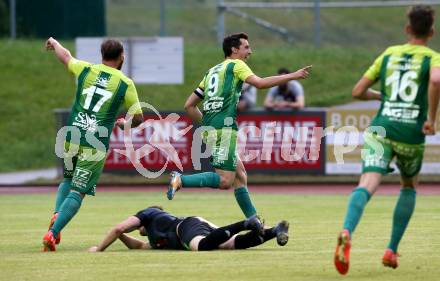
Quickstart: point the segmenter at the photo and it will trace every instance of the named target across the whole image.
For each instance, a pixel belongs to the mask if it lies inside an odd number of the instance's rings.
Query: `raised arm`
[[[307,66],[305,67],[300,69],[292,73],[267,77],[263,78],[259,77],[256,75],[252,75],[247,78],[245,82],[250,84],[254,86],[259,89],[263,89],[268,88],[282,84],[289,82],[287,81],[295,80],[304,79],[308,77],[309,76],[309,72],[312,67],[313,66]]]
[[[46,50],[52,50],[56,53],[55,54],[60,61],[67,66],[68,63],[72,57],[72,56],[69,50],[63,47],[58,41],[51,37],[46,41],[45,48],[46,46]]]
[[[423,132],[427,135],[434,135],[436,132],[435,124],[439,101],[440,99],[440,67],[435,67],[431,69],[429,86],[428,93],[428,114],[427,119],[423,127]]]
[[[354,87],[352,91],[352,96],[357,99],[364,100],[381,100],[381,93],[378,91],[374,90],[370,88],[374,83],[374,81],[373,81],[368,78],[364,76],[357,83]]]
[[[98,252],[103,251],[122,235],[125,233],[133,232],[132,231],[139,228],[141,224],[140,219],[134,216],[130,216],[125,220],[112,228],[99,245],[89,248],[89,252]]]

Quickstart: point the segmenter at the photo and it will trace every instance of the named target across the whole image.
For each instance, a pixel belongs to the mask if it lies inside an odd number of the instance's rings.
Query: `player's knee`
[[[380,173],[372,172],[363,173],[360,179],[358,187],[359,186],[365,188],[366,188],[371,195],[375,193],[381,181],[382,176]]]
[[[403,188],[414,189],[415,189],[418,183],[418,177],[416,176],[412,177],[408,177],[402,176],[401,179],[401,184]]]
[[[247,173],[244,171],[238,174],[238,180],[241,186],[247,186]]]
[[[242,178],[237,177],[234,181],[233,184],[233,188],[235,189],[240,187],[247,186],[247,181]]]
[[[241,186],[246,186],[247,184],[247,173],[243,165],[239,165],[241,166],[238,166],[236,174],[235,182]]]
[[[219,186],[219,189],[226,190],[230,189],[232,186],[230,184],[224,183],[221,182]]]
[[[81,199],[84,199],[86,195],[85,193],[77,191],[73,189],[72,188],[70,192],[72,192],[76,193],[80,195]]]
[[[219,189],[225,189],[223,190],[229,189],[231,188],[233,183],[233,178],[231,181],[231,179],[227,177],[223,177],[223,175],[220,180]]]

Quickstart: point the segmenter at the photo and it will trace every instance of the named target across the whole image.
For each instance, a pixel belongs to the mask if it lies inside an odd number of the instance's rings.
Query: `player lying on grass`
[[[118,238],[130,249],[168,249],[202,251],[208,251],[218,249],[244,249],[257,246],[276,237],[278,245],[283,246],[288,242],[288,231],[289,225],[287,221],[282,221],[274,228],[264,229],[263,224],[256,215],[247,219],[227,226],[219,227],[200,217],[195,216],[179,218],[165,211],[156,205],[140,211],[112,228],[99,245],[89,248],[89,252],[96,252],[103,251],[114,242]],[[139,229],[140,235],[148,237],[148,243],[125,234]],[[248,231],[247,233],[237,234],[243,231]]]

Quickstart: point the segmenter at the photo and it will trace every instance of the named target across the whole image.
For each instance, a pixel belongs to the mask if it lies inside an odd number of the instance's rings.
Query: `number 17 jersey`
[[[430,69],[433,67],[440,67],[440,55],[426,46],[407,44],[390,47],[376,59],[372,66],[367,71],[363,76],[371,80],[380,82],[381,96],[381,103],[380,108],[371,125],[374,126],[381,126],[385,128],[387,138],[396,141],[411,144],[419,144],[425,142],[425,136],[422,132],[422,127],[427,117],[428,105],[428,90],[430,75]]]
[[[105,145],[105,150],[108,149],[110,135],[115,122],[116,116],[122,104],[124,104],[127,110],[131,108],[130,114],[138,114],[142,113],[137,94],[133,81],[124,75],[121,71],[103,64],[98,64],[94,65],[87,62],[72,58],[68,64],[69,71],[73,73],[77,80],[77,89],[69,120],[68,125],[77,127],[81,133],[80,140],[69,134],[65,140],[88,147],[94,147],[90,140],[90,136],[94,137]],[[99,150],[103,150],[96,147]]]

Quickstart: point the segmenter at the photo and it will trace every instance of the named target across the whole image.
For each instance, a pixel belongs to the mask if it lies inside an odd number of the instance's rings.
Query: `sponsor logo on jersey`
[[[420,106],[415,104],[407,103],[402,103],[390,102],[386,101],[382,111],[382,115],[387,117],[394,121],[402,123],[413,123],[413,124],[417,123],[417,119],[420,113]]]
[[[394,56],[390,56],[389,63],[387,67],[388,68],[394,70],[403,71],[407,71],[411,70],[418,71],[421,67],[422,62],[421,59],[417,58],[406,57]]]
[[[203,107],[203,111],[207,113],[211,113],[220,112],[223,106],[224,100],[223,102],[224,98],[222,97],[215,97],[215,96],[211,98],[208,101],[204,102]]]
[[[84,130],[92,132],[95,132],[97,128],[99,121],[96,120],[96,115],[82,112],[79,112],[75,118],[75,121],[71,124],[78,127],[79,127]]]
[[[96,82],[95,80],[95,85],[99,86],[103,88],[107,88],[109,81],[110,80],[104,77],[97,77]]]

